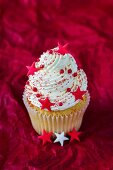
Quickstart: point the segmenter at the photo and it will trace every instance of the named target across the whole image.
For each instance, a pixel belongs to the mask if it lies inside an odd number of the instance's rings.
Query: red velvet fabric
[[[58,170],[112,170],[113,168],[113,87],[113,0],[75,0],[50,0],[46,1],[42,0],[0,0],[0,169],[9,170]],[[31,125],[29,117],[22,101],[22,94],[24,89],[24,85],[27,79],[26,72],[27,74],[26,65],[30,65],[45,50],[55,47],[58,41],[65,45],[68,41],[69,45],[68,49],[76,58],[85,71],[87,75],[89,83],[89,89],[91,96],[91,102],[85,114],[82,126],[80,130],[84,133],[79,143],[75,142],[67,143],[62,147],[57,144],[48,144],[43,147]]]

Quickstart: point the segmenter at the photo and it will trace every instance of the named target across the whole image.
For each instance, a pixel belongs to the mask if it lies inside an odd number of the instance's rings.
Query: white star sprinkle
[[[59,142],[60,142],[60,143],[62,147],[65,140],[70,140],[68,138],[64,136],[64,132],[60,133],[62,134],[55,133],[56,137],[57,137],[54,142],[54,143]]]

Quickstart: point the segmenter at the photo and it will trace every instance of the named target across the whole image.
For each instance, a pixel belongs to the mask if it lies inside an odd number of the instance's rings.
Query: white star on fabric
[[[62,147],[65,140],[70,140],[68,138],[64,136],[64,132],[60,133],[62,134],[55,133],[56,137],[57,137],[54,142],[54,143],[59,142],[60,142],[60,143]]]

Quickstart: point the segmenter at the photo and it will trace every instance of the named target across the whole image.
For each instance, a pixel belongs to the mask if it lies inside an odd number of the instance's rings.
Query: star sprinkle
[[[44,145],[45,143],[50,142],[51,144],[51,138],[50,140],[52,133],[53,132],[49,132],[49,133],[44,130],[43,131],[42,135],[38,137],[38,138],[42,140],[42,144]]]
[[[58,48],[57,52],[63,55],[64,55],[69,52],[67,50],[66,48],[68,44],[65,44],[63,47],[59,42],[58,44]]]
[[[83,95],[87,92],[85,91],[81,91],[80,88],[79,86],[75,92],[71,92],[77,101],[79,99],[83,100]]]
[[[81,134],[81,132],[77,132],[75,129],[75,128],[70,132],[68,133],[70,137],[70,142],[74,140],[81,142],[80,141],[79,137]]]
[[[68,138],[64,136],[64,132],[60,133],[62,134],[55,133],[56,137],[57,137],[54,142],[54,143],[59,142],[60,142],[61,146],[63,146],[65,140],[70,140]]]
[[[34,75],[34,72],[36,72],[44,68],[44,65],[40,65],[40,67],[39,68],[35,68],[35,62],[32,62],[34,63],[30,66],[26,66],[28,70],[27,76],[32,75]],[[40,59],[39,58],[39,60],[40,60]]]
[[[37,70],[37,68],[35,68],[35,62],[33,62],[31,66],[26,66],[28,70],[27,76],[35,74],[33,73],[36,72]]]
[[[41,105],[41,109],[45,109],[45,108],[50,111],[51,111],[51,106],[55,105],[54,104],[53,102],[52,104],[47,96],[46,99],[42,100],[43,99],[39,99],[39,103],[40,102],[42,106]]]

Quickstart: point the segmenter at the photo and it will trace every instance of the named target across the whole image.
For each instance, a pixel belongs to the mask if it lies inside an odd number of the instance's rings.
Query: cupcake
[[[23,100],[26,107],[31,120],[32,125],[38,134],[42,134],[44,129],[47,132],[59,133],[63,132],[66,133],[70,132],[74,127],[78,131],[81,125],[84,113],[89,103],[90,99],[89,93],[87,89],[87,78],[85,72],[81,69],[78,68],[75,58],[66,50],[66,46],[61,46],[59,43],[57,47],[49,50],[43,53],[37,61],[33,62],[31,66],[27,66],[28,70],[27,77],[28,75],[28,80],[26,83],[23,95]]]

